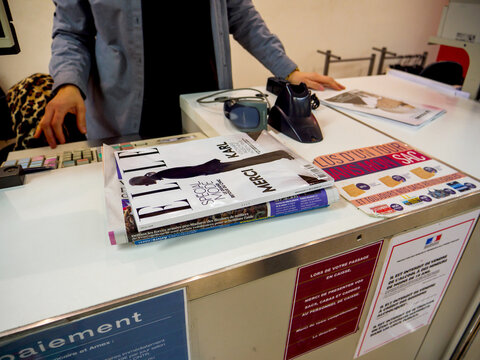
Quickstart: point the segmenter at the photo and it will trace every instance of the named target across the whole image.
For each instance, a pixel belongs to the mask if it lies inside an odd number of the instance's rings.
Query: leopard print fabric
[[[44,114],[46,105],[52,96],[52,90],[53,80],[50,75],[40,73],[36,73],[19,82],[9,89],[6,95],[7,103],[11,113],[12,119],[12,127],[16,137],[16,142],[13,150],[18,150],[42,146],[45,146],[46,142],[42,139],[35,139],[33,136],[37,126]]]

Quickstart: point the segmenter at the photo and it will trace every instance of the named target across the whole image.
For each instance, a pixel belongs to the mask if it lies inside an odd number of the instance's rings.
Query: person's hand
[[[65,143],[65,136],[63,130],[63,125],[65,116],[68,112],[76,115],[77,126],[82,134],[86,134],[85,104],[80,91],[75,85],[65,85],[59,89],[55,96],[47,105],[45,109],[45,113],[38,125],[34,137],[39,138],[43,132],[45,136],[46,140],[51,148],[55,148],[59,142],[61,144]]]
[[[299,84],[302,82],[306,84],[308,88],[315,90],[323,90],[327,87],[336,90],[342,90],[346,87],[337,82],[330,76],[321,75],[315,72],[303,72],[296,70],[288,76],[288,81],[294,84]]]

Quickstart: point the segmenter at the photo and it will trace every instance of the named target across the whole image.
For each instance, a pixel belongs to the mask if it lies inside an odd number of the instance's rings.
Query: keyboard
[[[51,170],[74,166],[82,166],[102,161],[102,146],[91,146],[89,141],[82,141],[58,145],[54,150],[49,147],[43,147],[9,152],[7,159],[1,166],[5,166],[20,165],[27,173],[45,170]],[[132,141],[110,144],[115,149],[120,150],[161,145],[199,139],[207,137],[202,133],[188,133],[174,136]]]

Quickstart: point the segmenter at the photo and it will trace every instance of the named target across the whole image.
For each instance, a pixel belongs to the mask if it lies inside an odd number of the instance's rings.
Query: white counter
[[[0,332],[76,311],[141,292],[247,263],[352,229],[380,221],[366,215],[344,200],[339,201],[328,208],[176,238],[139,246],[111,246],[107,236],[101,163],[27,175],[25,186],[0,190],[0,292]],[[311,160],[317,155],[355,147],[387,142],[389,138],[347,118],[325,107],[318,115],[326,141],[313,145],[300,144],[295,148]]]
[[[101,163],[28,175],[24,186],[0,190],[0,333],[7,333],[12,329],[88,308],[153,289],[167,287],[185,280],[206,277],[213,273],[225,271],[303,246],[315,241],[380,222],[378,218],[369,217],[345,200],[341,200],[329,207],[298,214],[185,236],[139,246],[111,246],[107,236]],[[323,132],[324,140],[316,144],[301,144],[278,133],[278,138],[310,161],[316,156],[393,141],[385,132],[477,177],[480,173],[478,161],[467,160],[467,155],[479,155],[478,132],[472,134],[470,121],[478,131],[478,104],[468,100],[430,93],[425,89],[408,84],[426,101],[440,101],[447,109],[448,114],[416,132],[391,124],[377,124],[384,134],[324,106],[314,112]],[[194,100],[200,95],[196,94],[181,97],[182,109],[192,123],[210,136],[236,131],[224,117],[221,104],[201,105]],[[384,91],[393,96],[405,94],[402,80],[395,79],[389,84],[381,77],[372,77],[368,82],[352,79],[343,82],[348,86],[362,85],[373,91]]]

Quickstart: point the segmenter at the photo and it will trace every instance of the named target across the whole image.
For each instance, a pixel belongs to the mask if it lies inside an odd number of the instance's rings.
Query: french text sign
[[[185,360],[189,359],[186,313],[185,290],[182,289],[90,316],[6,342],[0,342],[0,360],[35,359],[108,359],[117,360],[152,359]]]
[[[374,297],[356,350],[355,357],[361,356],[431,323],[453,275],[479,215],[477,210],[432,225],[395,236],[391,241]]]
[[[288,360],[327,344],[356,331],[359,321],[381,248],[382,241],[302,267],[297,270],[297,276],[287,341],[284,359]]]

